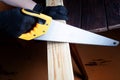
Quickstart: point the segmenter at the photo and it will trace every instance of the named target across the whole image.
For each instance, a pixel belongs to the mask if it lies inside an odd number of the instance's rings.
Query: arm
[[[34,1],[30,0],[0,0],[3,2],[9,5],[16,6],[14,7],[19,7],[28,9],[33,10],[34,6],[35,8],[36,3]]]

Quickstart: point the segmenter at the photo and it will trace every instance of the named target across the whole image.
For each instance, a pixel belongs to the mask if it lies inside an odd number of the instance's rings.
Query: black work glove
[[[13,9],[1,12],[0,13],[0,32],[1,32],[7,35],[8,36],[12,37],[16,37],[17,38],[18,37],[23,33],[27,31],[33,27],[36,22],[36,19],[34,17],[27,15],[26,15],[21,12],[21,8],[15,8]]]
[[[1,12],[0,13],[0,32],[1,32],[7,35],[7,36],[14,37],[18,38],[21,34],[26,32],[32,28],[36,23],[36,20],[38,20],[34,17],[24,14],[21,12],[21,8],[15,8],[13,9]],[[33,11],[35,11],[41,13],[41,12],[52,17],[54,19],[62,19],[66,20],[67,18],[67,10],[62,6],[52,7],[48,7],[44,8],[43,6],[37,4],[34,8]]]
[[[67,13],[68,15],[68,13],[67,9],[63,6],[59,5],[60,6],[50,6],[46,7],[39,4],[37,4],[35,8],[34,9],[34,10],[42,13],[52,17],[53,19],[64,20],[68,20]]]

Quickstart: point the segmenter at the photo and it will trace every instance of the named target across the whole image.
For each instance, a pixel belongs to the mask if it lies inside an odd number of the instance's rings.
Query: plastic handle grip
[[[27,11],[24,9],[22,9],[22,12],[28,15],[36,17],[40,19],[46,20],[45,21],[45,23],[44,24],[36,23],[36,26],[33,27],[33,29],[26,33],[24,33],[18,37],[21,39],[28,40],[31,40],[42,35],[46,34],[49,28],[52,18],[46,15],[39,13],[41,14],[32,13],[28,11]]]

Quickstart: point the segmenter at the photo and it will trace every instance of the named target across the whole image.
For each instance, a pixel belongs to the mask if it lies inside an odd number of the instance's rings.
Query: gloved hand
[[[60,6],[50,6],[46,7],[39,4],[37,4],[33,10],[38,11],[36,12],[40,12],[47,15],[52,17],[53,19],[64,20],[68,20],[67,13],[68,15],[68,13],[67,9],[63,6],[59,5]]]
[[[14,37],[18,38],[21,34],[27,31],[34,26],[36,22],[36,18],[32,17],[33,16],[26,15],[21,12],[21,8],[15,8],[13,9],[1,12],[0,13],[0,32],[7,34],[7,36]]]
[[[36,18],[28,15],[26,15],[21,12],[21,8],[16,8],[6,11],[0,12],[0,32],[4,33],[11,37],[15,37],[17,38],[23,33],[24,33],[29,30],[36,24],[36,20],[37,20]],[[50,16],[54,19],[62,19],[66,20],[67,18],[67,9],[66,11],[65,7],[61,6],[53,7],[48,7],[44,8],[43,6],[37,4],[34,8],[33,11],[39,12],[39,13],[41,12]]]

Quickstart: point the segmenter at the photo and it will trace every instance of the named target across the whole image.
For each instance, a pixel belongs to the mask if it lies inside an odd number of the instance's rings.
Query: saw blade
[[[52,20],[51,24],[47,33],[46,34],[41,36],[37,38],[34,39],[37,40],[49,41],[62,42],[66,42],[70,43],[85,44],[96,45],[111,46],[117,46],[119,43],[119,41],[114,40],[100,35],[87,31],[82,29],[71,26],[72,25],[64,24],[64,23],[53,20]]]

